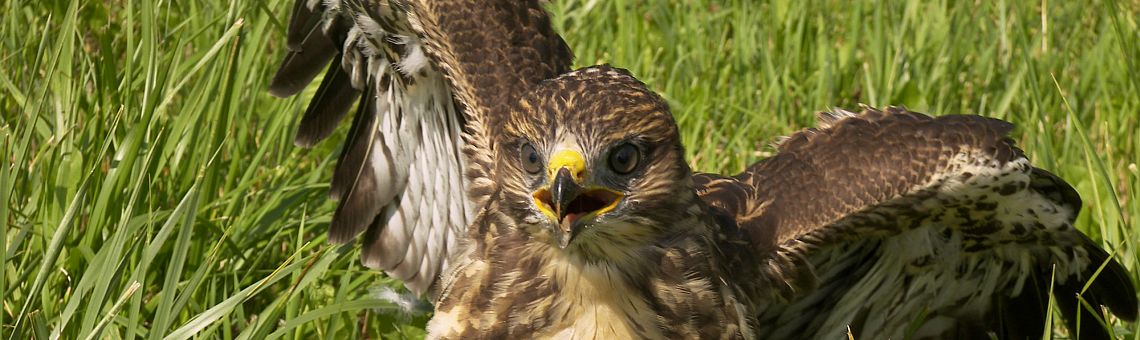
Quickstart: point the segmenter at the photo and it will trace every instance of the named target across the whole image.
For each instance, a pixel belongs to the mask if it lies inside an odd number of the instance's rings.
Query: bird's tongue
[[[560,221],[559,226],[563,231],[570,232],[576,222],[588,215],[595,213],[613,203],[619,196],[611,191],[600,189],[588,190],[576,197],[568,204],[563,209]]]
[[[563,217],[562,222],[560,226],[563,231],[570,231],[573,224],[580,218],[583,213],[572,212],[567,214]]]

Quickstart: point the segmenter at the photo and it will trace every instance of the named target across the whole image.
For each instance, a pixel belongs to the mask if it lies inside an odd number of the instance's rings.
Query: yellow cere
[[[576,183],[581,183],[583,179],[582,177],[585,171],[586,166],[584,157],[577,151],[563,149],[556,152],[551,158],[547,169],[549,178],[553,179],[559,169],[564,167],[570,170],[572,176]]]

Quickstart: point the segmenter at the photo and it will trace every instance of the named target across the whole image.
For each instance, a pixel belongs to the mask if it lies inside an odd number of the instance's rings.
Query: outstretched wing
[[[1124,268],[1071,225],[1080,209],[1080,198],[1068,184],[1044,170],[1034,168],[1007,135],[1013,125],[995,119],[956,115],[935,118],[891,107],[884,112],[870,109],[858,114],[847,112],[821,114],[822,127],[801,131],[780,142],[777,154],[733,177],[699,174],[695,178],[701,197],[723,217],[724,250],[735,268],[755,267],[755,278],[740,281],[761,310],[759,333],[774,338],[797,337],[839,337],[849,330],[859,338],[965,337],[1038,338],[1045,328],[1048,295],[1051,290],[1072,330],[1080,319],[1082,339],[1106,337],[1100,305],[1107,307],[1118,317],[1134,321],[1138,308],[1135,290]]]
[[[496,109],[530,86],[568,70],[571,58],[568,48],[552,28],[538,1],[468,1],[296,0],[287,34],[289,50],[269,89],[277,97],[293,96],[307,86],[322,70],[326,72],[300,123],[294,143],[307,148],[329,136],[354,103],[357,109],[332,180],[330,197],[340,201],[328,231],[330,242],[347,243],[364,231],[363,264],[385,270],[418,294],[427,291],[447,266],[448,258],[489,193],[492,175],[490,162],[492,130],[502,111]]]

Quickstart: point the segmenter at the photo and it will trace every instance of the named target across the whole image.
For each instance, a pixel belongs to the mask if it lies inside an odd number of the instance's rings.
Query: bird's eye
[[[521,159],[524,170],[531,174],[536,174],[542,170],[542,166],[540,156],[534,147],[530,144],[526,144],[522,147],[521,154]]]
[[[627,174],[631,172],[637,167],[639,160],[639,150],[633,145],[628,142],[617,147],[610,153],[609,160],[609,164],[612,170],[619,174]]]

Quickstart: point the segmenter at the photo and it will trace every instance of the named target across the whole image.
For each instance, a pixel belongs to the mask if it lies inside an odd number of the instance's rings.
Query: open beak
[[[552,157],[548,166],[550,178],[546,186],[532,194],[537,207],[559,226],[553,231],[557,242],[561,248],[565,248],[590,220],[615,208],[622,197],[622,193],[603,187],[595,187],[582,184],[585,173],[585,162],[580,153],[568,150],[561,150]]]

